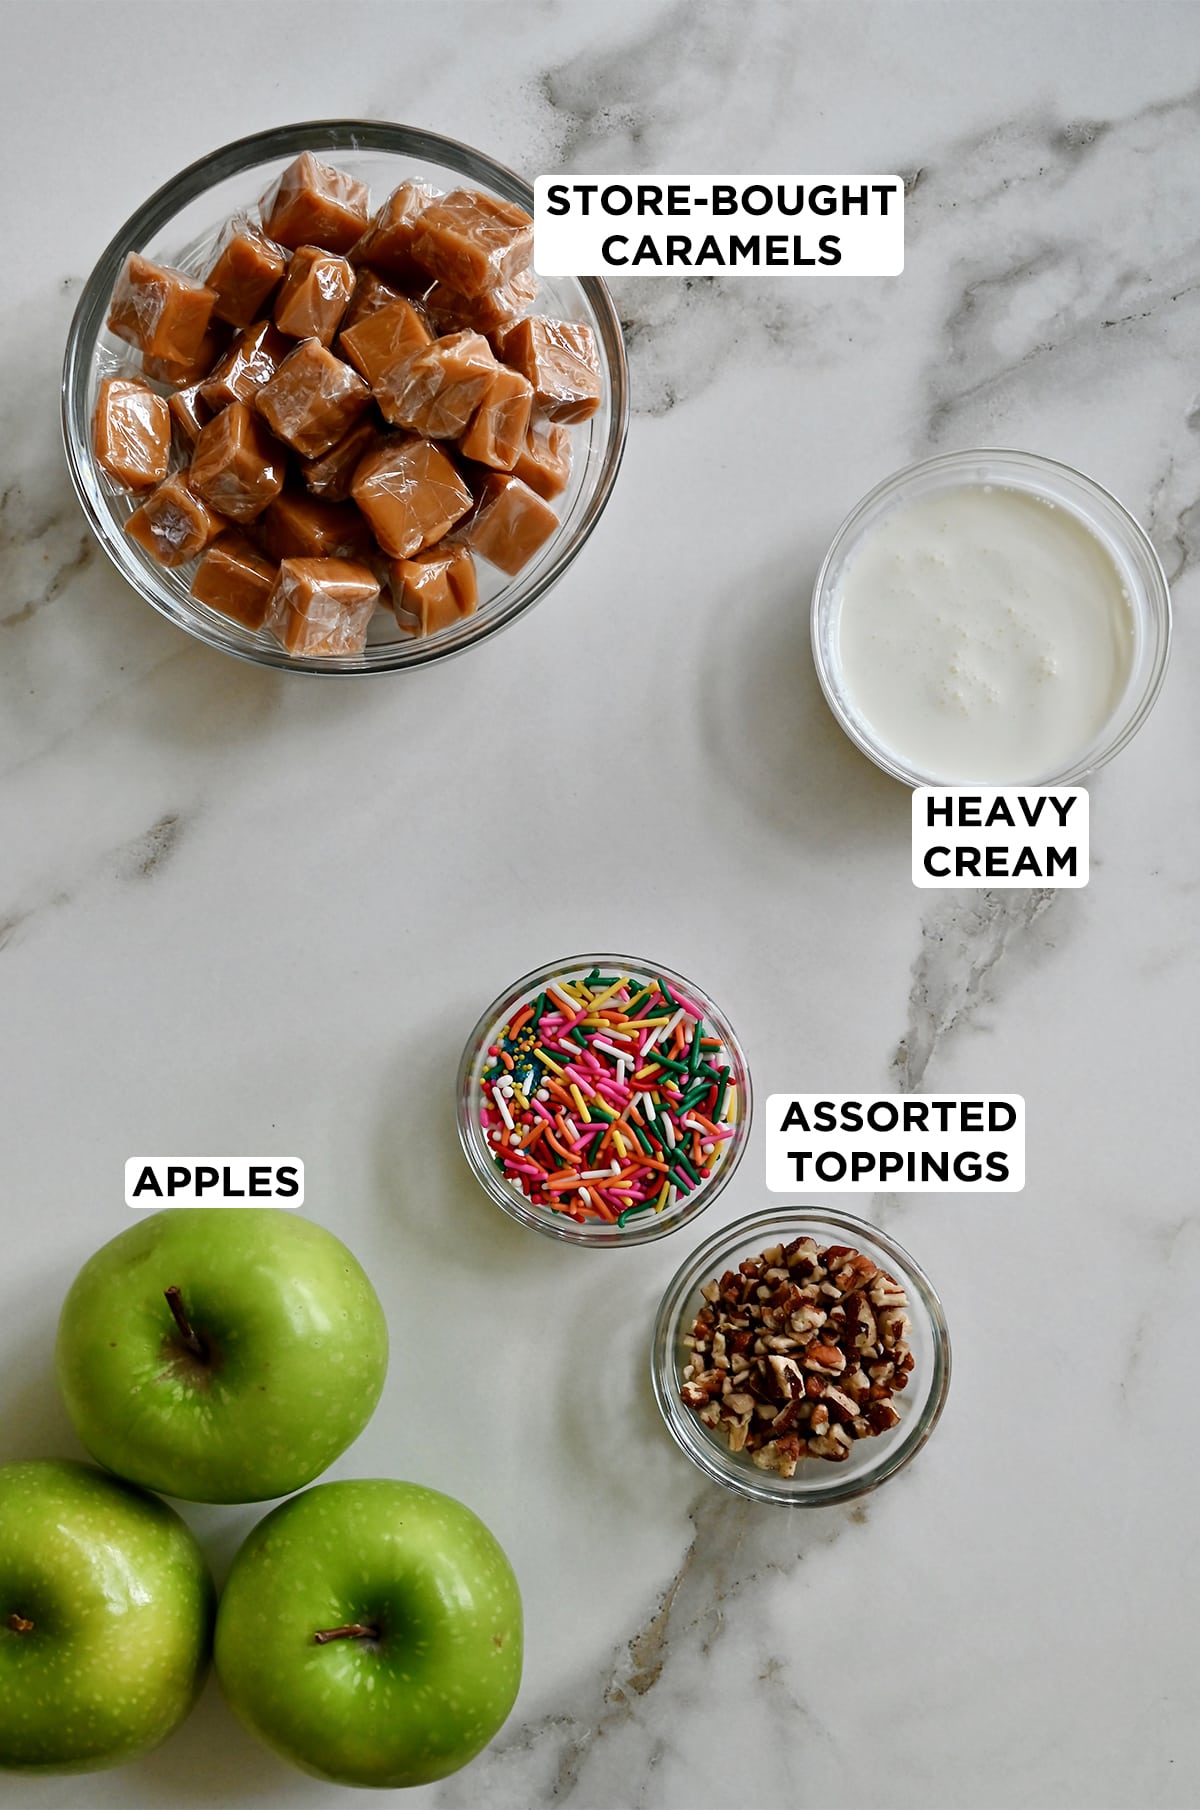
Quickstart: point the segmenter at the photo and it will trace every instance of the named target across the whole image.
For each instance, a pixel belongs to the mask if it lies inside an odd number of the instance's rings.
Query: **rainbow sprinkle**
[[[637,1214],[662,1210],[700,1187],[724,1161],[738,1121],[738,1095],[733,1064],[722,1037],[676,983],[657,975],[606,974],[596,969],[578,976],[558,977],[518,1008],[488,1046],[481,1081],[480,1124],[494,1162],[506,1181],[538,1206],[578,1221],[626,1224]]]

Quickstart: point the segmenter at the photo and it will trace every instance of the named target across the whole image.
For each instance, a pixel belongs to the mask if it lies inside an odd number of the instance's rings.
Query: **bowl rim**
[[[1126,715],[1124,698],[1105,728],[1080,758],[1058,773],[1024,781],[991,780],[986,784],[1023,784],[1032,789],[1080,783],[1121,751],[1144,724],[1163,686],[1171,651],[1174,615],[1168,579],[1149,534],[1126,505],[1088,472],[1048,455],[1008,446],[975,446],[956,449],[912,462],[889,473],[862,496],[840,522],[829,543],[814,581],[810,612],[810,638],[813,662],[824,697],[841,730],[880,769],[911,788],[986,783],[931,776],[909,764],[871,734],[866,722],[851,715],[833,681],[821,631],[834,602],[829,580],[835,563],[862,534],[867,518],[889,497],[898,503],[916,479],[937,471],[948,473],[988,459],[1035,467],[1049,479],[1080,484],[1111,510],[1126,539],[1127,550],[1144,564],[1149,581],[1142,586],[1146,610],[1155,637],[1148,679]],[[1103,537],[1083,517],[1071,499],[1060,495],[1056,498],[1103,542]],[[1119,731],[1104,739],[1109,730],[1120,723]]]
[[[318,154],[365,149],[443,164],[457,174],[477,181],[533,213],[533,187],[508,167],[460,140],[399,122],[328,117],[273,127],[240,137],[200,157],[160,185],[123,224],[100,253],[82,289],[67,334],[61,377],[60,424],[71,483],[93,534],[122,577],[158,613],[203,644],[251,664],[318,677],[359,678],[429,666],[469,650],[519,619],[563,576],[593,532],[609,500],[625,450],[629,421],[629,376],[620,320],[606,284],[597,277],[574,277],[593,311],[604,358],[609,414],[596,485],[568,535],[524,588],[517,584],[508,603],[470,618],[459,639],[439,645],[437,636],[395,642],[384,657],[295,656],[268,643],[248,647],[224,636],[217,625],[158,588],[124,536],[118,539],[92,497],[86,394],[95,344],[102,329],[115,279],[125,257],[216,184],[269,160],[308,150]]]
[[[650,1364],[653,1393],[665,1426],[677,1445],[709,1480],[748,1500],[791,1508],[827,1507],[873,1492],[910,1463],[930,1438],[943,1411],[951,1380],[952,1354],[950,1335],[940,1297],[922,1268],[899,1241],[864,1217],[810,1202],[796,1202],[766,1209],[729,1223],[692,1252],[677,1269],[665,1289],[656,1314],[651,1341]],[[879,1461],[868,1471],[847,1477],[840,1466],[826,1465],[830,1480],[813,1488],[795,1489],[792,1480],[761,1470],[729,1453],[679,1399],[676,1345],[688,1305],[710,1273],[718,1273],[734,1252],[760,1233],[769,1239],[781,1235],[786,1226],[799,1236],[806,1226],[832,1227],[877,1247],[896,1265],[911,1297],[914,1290],[927,1317],[933,1350],[933,1373],[927,1400],[894,1441],[886,1434],[878,1437]]]
[[[669,966],[610,952],[567,957],[538,966],[506,987],[480,1016],[466,1041],[457,1071],[456,1116],[460,1146],[472,1171],[492,1201],[518,1223],[553,1239],[592,1249],[623,1249],[656,1241],[673,1233],[705,1211],[733,1177],[748,1147],[753,1119],[753,1090],[750,1066],[740,1039],[725,1013],[700,986]],[[556,977],[587,971],[596,966],[659,975],[689,993],[722,1032],[738,1074],[741,1099],[737,1131],[728,1154],[707,1181],[688,1195],[678,1213],[672,1206],[653,1216],[640,1215],[626,1227],[601,1223],[582,1225],[564,1215],[551,1219],[500,1177],[479,1133],[476,1058],[493,1027],[506,1016],[518,997]]]

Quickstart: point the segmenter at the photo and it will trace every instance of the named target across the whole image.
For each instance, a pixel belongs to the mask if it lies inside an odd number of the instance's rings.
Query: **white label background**
[[[919,787],[912,793],[912,883],[923,889],[993,889],[1080,888],[1088,883],[1090,843],[1090,800],[1086,787],[1045,787]],[[1076,876],[1057,873],[1049,877],[1024,874],[1014,877],[956,876],[955,849],[991,847],[1008,851],[1010,868],[1023,847],[1030,847],[1043,868],[1048,847],[1077,849]],[[992,801],[1004,798],[1016,826],[966,827],[947,822],[927,823],[928,800],[938,804],[961,799],[980,800],[981,809],[975,814],[985,820]],[[1020,803],[1026,800],[1032,809],[1039,797],[1047,799],[1036,827],[1027,825]],[[936,857],[937,867],[951,870],[945,877],[929,874],[924,865],[928,851],[947,848],[950,854]],[[1065,827],[1049,801],[1056,798],[1064,804],[1073,799]]]
[[[267,1208],[293,1209],[302,1205],[304,1198],[304,1164],[298,1159],[274,1159],[239,1157],[191,1159],[180,1157],[143,1157],[127,1159],[125,1166],[125,1203],[136,1210],[156,1210],[169,1208],[202,1206],[215,1208],[251,1206]],[[295,1171],[296,1192],[280,1198],[274,1192],[252,1195],[249,1191],[250,1169],[268,1170],[272,1178],[272,1191],[278,1170],[285,1166]],[[191,1170],[192,1182],[167,1195],[167,1170],[172,1167]],[[148,1187],[135,1197],[133,1191],[147,1167],[152,1168],[162,1190],[160,1195]],[[216,1171],[221,1180],[200,1192],[195,1185],[196,1171],[203,1168]],[[228,1168],[231,1186],[242,1190],[242,1195],[230,1197],[223,1192],[224,1172]]]
[[[683,175],[644,173],[629,175],[542,175],[534,182],[534,268],[542,276],[608,276],[623,268],[631,274],[687,277],[692,271],[713,276],[758,275],[895,276],[904,269],[904,184],[895,174],[813,175]],[[758,184],[772,190],[803,184],[806,195],[814,185],[831,185],[838,191],[888,184],[887,215],[881,215],[879,196],[868,195],[869,212],[818,214],[807,211],[787,215],[775,207],[764,213],[714,213],[711,205],[696,207],[686,215],[601,211],[598,192],[590,196],[587,216],[573,190],[573,184],[597,184],[597,190],[625,187],[636,197],[638,185],[684,185],[695,196],[710,196],[715,187],[732,187],[739,192]],[[647,234],[665,259],[668,236],[684,234],[693,241],[693,256],[709,233],[726,249],[731,237],[785,235],[789,246],[794,235],[803,238],[805,255],[820,257],[819,242],[823,234],[838,234],[842,260],[835,265],[725,263],[617,265],[605,259],[601,246],[611,235],[623,235],[629,242],[620,249],[628,257]],[[562,184],[572,189],[569,213],[549,213],[549,188]]]
[[[1025,1102],[1018,1094],[777,1093],[766,1100],[766,1185],[772,1192],[794,1194],[809,1187],[824,1193],[997,1193],[1022,1191],[1025,1184]],[[1013,1107],[1017,1117],[1012,1128],[1001,1132],[948,1130],[863,1130],[806,1131],[797,1125],[781,1131],[780,1127],[792,1102],[800,1104],[811,1127],[817,1103],[827,1103],[838,1109],[846,1102],[857,1102],[865,1112],[873,1103],[893,1104],[902,1114],[905,1103],[951,1103],[987,1107],[992,1101]],[[954,1155],[974,1150],[983,1159],[990,1151],[1003,1151],[1009,1172],[1006,1180],[960,1180],[951,1172],[948,1179],[907,1180],[903,1174],[881,1178],[876,1174],[856,1179],[827,1180],[815,1174],[815,1159],[826,1152],[844,1157],[848,1165],[854,1152],[886,1152],[907,1156],[910,1151]],[[803,1178],[798,1179],[789,1151],[804,1150],[812,1153]]]

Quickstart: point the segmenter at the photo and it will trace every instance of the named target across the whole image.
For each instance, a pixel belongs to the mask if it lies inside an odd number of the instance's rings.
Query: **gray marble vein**
[[[82,528],[74,498],[40,507],[28,498],[19,480],[12,482],[0,494],[0,628],[12,629],[22,626],[61,595],[75,576],[86,569],[98,552],[91,533]]]
[[[830,1550],[869,1520],[865,1504],[813,1513],[802,1528],[779,1529],[773,1513],[712,1488],[688,1512],[693,1536],[677,1569],[634,1632],[618,1647],[603,1675],[577,1688],[565,1706],[498,1739],[472,1775],[441,1786],[436,1802],[450,1810],[476,1803],[481,1789],[497,1810],[512,1810],[542,1799],[577,1810],[644,1810],[661,1801],[656,1781],[679,1709],[689,1698],[697,1664],[712,1678],[751,1668],[762,1689],[755,1694],[766,1719],[779,1728],[784,1756],[800,1730],[806,1740],[828,1740],[790,1683],[787,1663],[745,1637],[765,1592],[792,1589],[806,1563],[826,1560]]]
[[[904,1091],[920,1091],[952,1035],[1000,1002],[1007,963],[1028,955],[1027,944],[1047,947],[1047,915],[1053,910],[1061,917],[1071,897],[1068,893],[1036,888],[1032,890],[985,890],[950,894],[927,909],[921,921],[921,946],[913,966],[906,1027],[890,1064],[895,1084]]]
[[[148,829],[118,851],[115,864],[118,875],[126,879],[150,879],[156,877],[173,856],[180,842],[184,826],[180,814],[173,811],[160,816]]]

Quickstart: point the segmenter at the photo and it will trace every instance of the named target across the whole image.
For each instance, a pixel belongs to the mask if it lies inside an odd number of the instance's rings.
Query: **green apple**
[[[203,1557],[189,1529],[168,1505],[88,1465],[67,1461],[33,1461],[0,1466],[0,1767],[57,1772],[85,1771],[123,1764],[155,1748],[188,1714],[203,1682],[209,1656],[216,1595]]]
[[[319,1475],[363,1430],[378,1400],[387,1368],[387,1329],[380,1303],[359,1263],[337,1238],[312,1222],[278,1209],[180,1209],[151,1214],[106,1244],[85,1264],[66,1297],[58,1327],[58,1377],[74,1427],[90,1454],[121,1477],[177,1497],[208,1502],[253,1502],[291,1493]]]
[[[486,1526],[462,1503],[430,1489],[389,1479],[323,1483],[274,1509],[251,1533],[235,1559],[219,1607],[215,1646],[216,1670],[227,1699],[247,1727],[294,1765],[338,1784],[380,1787],[412,1786],[440,1779],[469,1762],[498,1732],[517,1697],[522,1665],[522,1617],[519,1587],[504,1553]]]

